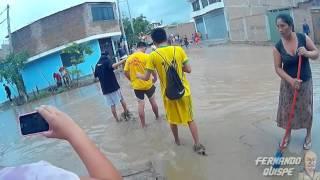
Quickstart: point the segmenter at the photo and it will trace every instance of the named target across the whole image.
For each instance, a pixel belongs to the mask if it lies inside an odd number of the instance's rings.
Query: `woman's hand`
[[[60,111],[56,108],[51,106],[42,106],[37,109],[37,110],[46,121],[48,122],[49,126],[49,131],[47,132],[41,133],[45,136],[49,138],[54,138],[68,140],[68,141],[73,137],[82,132],[81,128],[66,114]]]
[[[300,90],[302,82],[303,81],[295,78],[292,78],[290,82],[290,84],[292,87],[293,88],[297,90]]]
[[[302,47],[298,48],[297,52],[299,56],[301,55],[302,56],[310,58],[309,56],[309,52],[305,47]]]

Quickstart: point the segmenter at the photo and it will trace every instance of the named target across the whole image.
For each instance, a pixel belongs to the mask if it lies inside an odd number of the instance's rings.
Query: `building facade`
[[[276,42],[280,39],[275,23],[275,19],[278,14],[283,13],[289,14],[293,17],[295,24],[295,28],[297,32],[302,32],[302,26],[305,20],[310,27],[311,31],[310,37],[316,40],[315,41],[319,43],[320,36],[319,31],[320,21],[319,16],[319,0],[190,0],[193,9],[192,16],[195,21],[197,31],[201,33],[203,39],[211,39],[216,40],[223,39],[233,41],[262,42],[269,41]]]
[[[193,22],[190,22],[186,23],[182,23],[174,25],[169,25],[164,27],[168,35],[178,35],[182,38],[184,38],[186,35],[189,40],[193,39],[192,38],[192,34],[194,34],[196,30]]]
[[[63,50],[72,43],[87,43],[94,52],[90,55],[85,56],[85,62],[78,65],[81,72],[81,76],[86,76],[93,73],[92,69],[99,59],[102,51],[108,51],[113,58],[116,54],[116,48],[121,35],[117,5],[114,0],[100,2],[89,2],[83,3],[48,16],[38,20],[12,33],[12,43],[14,52],[20,52],[27,51],[30,57],[22,74],[28,94],[37,89],[43,89],[56,84],[52,74],[58,71],[60,67],[64,67],[70,70],[73,68],[70,57],[63,54]],[[6,101],[5,93],[0,93],[0,102]],[[16,89],[12,92],[16,95]]]
[[[196,27],[197,31],[201,34],[202,39],[209,39],[220,40],[227,39],[228,37],[228,31],[226,15],[224,6],[224,2],[221,0],[190,0],[192,7],[193,11],[191,15],[194,20]]]

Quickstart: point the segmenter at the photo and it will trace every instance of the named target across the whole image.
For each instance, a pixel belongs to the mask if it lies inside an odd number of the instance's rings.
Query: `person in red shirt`
[[[62,86],[62,78],[59,73],[53,73],[53,77],[56,82],[58,88]]]

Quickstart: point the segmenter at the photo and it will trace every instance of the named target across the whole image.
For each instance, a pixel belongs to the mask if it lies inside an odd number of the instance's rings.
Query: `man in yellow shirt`
[[[148,80],[153,72],[157,72],[160,80],[162,96],[166,113],[166,116],[171,128],[176,144],[180,146],[180,140],[178,134],[178,129],[177,125],[188,125],[192,135],[194,142],[194,151],[201,155],[205,155],[205,147],[200,143],[198,135],[198,130],[195,121],[193,120],[192,101],[191,95],[190,86],[185,73],[191,73],[191,67],[188,62],[188,58],[186,54],[182,48],[178,46],[167,46],[167,36],[165,30],[161,28],[153,29],[151,36],[154,43],[157,47],[157,49],[151,53],[148,61],[146,67],[147,70],[145,74],[138,74],[137,77],[143,80]],[[182,96],[174,100],[170,98],[167,92],[169,86],[168,85],[167,78],[171,79],[169,76],[167,77],[168,69],[172,65],[177,73],[182,83],[184,90],[178,92]]]
[[[146,127],[145,126],[145,116],[144,109],[145,105],[144,98],[145,94],[149,99],[149,101],[152,107],[152,108],[157,120],[159,117],[158,110],[158,106],[155,99],[155,88],[154,84],[157,80],[157,77],[155,72],[151,75],[153,75],[153,80],[149,77],[147,81],[143,81],[143,80],[137,78],[136,75],[137,73],[144,74],[147,61],[148,61],[149,57],[147,54],[145,54],[147,46],[145,42],[139,42],[137,45],[137,51],[128,57],[124,68],[125,74],[126,77],[131,81],[131,85],[134,90],[136,96],[138,100],[138,110],[142,128]]]

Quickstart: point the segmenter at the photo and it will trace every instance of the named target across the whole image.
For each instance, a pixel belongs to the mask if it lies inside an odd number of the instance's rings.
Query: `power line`
[[[7,12],[7,8],[5,8],[0,14],[0,17],[6,10]]]
[[[6,21],[8,19],[4,19],[4,20],[0,22],[0,25]]]

